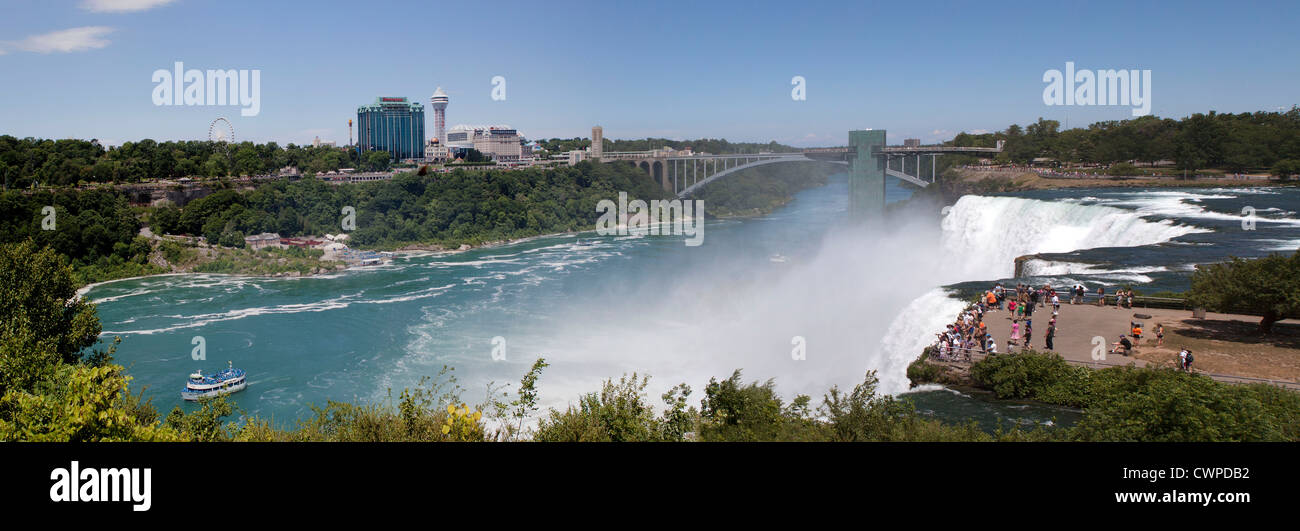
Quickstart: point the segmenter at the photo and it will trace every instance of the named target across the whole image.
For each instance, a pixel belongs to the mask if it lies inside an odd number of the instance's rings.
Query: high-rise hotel
[[[357,111],[358,138],[357,147],[359,153],[364,154],[370,151],[388,151],[394,160],[423,159],[425,146],[424,137],[424,108],[421,104],[410,102],[404,97],[378,97],[373,104],[360,106]]]

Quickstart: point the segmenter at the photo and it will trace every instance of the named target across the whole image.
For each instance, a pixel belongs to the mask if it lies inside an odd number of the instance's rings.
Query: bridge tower
[[[849,132],[849,146],[855,155],[850,163],[849,182],[849,210],[853,213],[881,213],[885,204],[885,194],[887,158],[880,155],[886,144],[886,130],[867,130],[854,130]]]

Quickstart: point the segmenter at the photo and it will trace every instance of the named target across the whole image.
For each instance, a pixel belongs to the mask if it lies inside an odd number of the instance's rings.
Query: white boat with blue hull
[[[233,368],[233,362],[228,362],[228,368],[220,371],[213,375],[204,376],[199,370],[191,374],[181,395],[184,400],[191,401],[196,401],[213,398],[242,390],[247,386],[246,373],[241,369]]]

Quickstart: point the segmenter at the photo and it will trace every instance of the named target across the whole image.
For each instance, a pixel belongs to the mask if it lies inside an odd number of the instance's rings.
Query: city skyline
[[[593,124],[603,125],[606,138],[711,138],[808,146],[843,145],[849,129],[889,129],[892,137],[942,141],[959,132],[992,132],[1045,117],[1074,128],[1098,121],[1132,119],[1129,106],[1049,106],[1043,102],[1044,72],[1066,68],[1150,70],[1153,82],[1151,114],[1175,118],[1206,111],[1233,112],[1286,110],[1299,102],[1300,66],[1266,59],[1300,55],[1300,38],[1290,31],[1300,10],[1291,4],[1233,6],[1191,2],[1175,13],[1161,7],[1099,2],[1084,9],[1009,3],[996,13],[981,4],[958,4],[942,9],[882,3],[825,2],[792,8],[781,3],[756,3],[746,9],[672,2],[639,6],[562,2],[540,11],[530,4],[505,2],[489,22],[474,22],[485,14],[455,3],[376,2],[366,12],[423,21],[397,33],[373,32],[351,3],[332,2],[292,5],[182,0],[74,0],[47,2],[19,0],[0,24],[0,64],[15,82],[0,85],[0,134],[49,138],[96,138],[109,145],[142,139],[183,140],[206,138],[207,124],[221,115],[233,121],[240,140],[306,145],[316,137],[345,146],[356,108],[383,95],[425,102],[439,85],[450,96],[446,124],[510,123],[529,139],[587,137]],[[154,105],[152,73],[178,62],[198,70],[260,70],[260,113],[242,117],[238,106]],[[806,100],[792,100],[793,77],[806,79]],[[1039,24],[1043,18],[1063,21],[1058,27]]]

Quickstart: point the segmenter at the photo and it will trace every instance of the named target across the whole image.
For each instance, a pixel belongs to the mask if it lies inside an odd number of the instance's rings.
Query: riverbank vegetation
[[[28,194],[15,191],[0,191],[0,244],[32,240],[39,247],[48,247],[66,258],[75,271],[75,278],[79,284],[166,272],[163,268],[149,262],[151,242],[137,235],[142,224],[124,195],[112,189],[38,191]]]
[[[1177,170],[1217,169],[1233,173],[1251,170],[1274,171],[1290,175],[1296,172],[1296,161],[1300,161],[1300,106],[1283,112],[1225,113],[1199,113],[1177,120],[1149,115],[1129,120],[1096,122],[1087,127],[1061,130],[1059,121],[1042,119],[1024,126],[1014,124],[999,132],[977,134],[959,133],[949,144],[955,146],[994,147],[999,140],[1005,141],[1004,151],[996,158],[1001,162],[1025,164],[1036,158],[1047,158],[1058,162],[1094,164],[1136,163],[1148,165],[1160,161],[1173,161]],[[945,157],[947,164],[965,164],[974,160],[970,157]]]
[[[389,249],[412,245],[454,247],[464,244],[473,245],[552,233],[593,229],[598,216],[596,205],[600,200],[617,200],[620,192],[626,192],[630,199],[662,199],[669,195],[629,163],[597,164],[586,162],[574,166],[546,169],[459,171],[429,174],[403,173],[388,181],[334,185],[314,180],[276,181],[247,192],[222,190],[191,202],[183,208],[167,207],[154,214],[153,227],[158,234],[194,234],[224,245],[241,246],[245,235],[274,232],[286,237],[344,232],[345,208],[353,208],[355,228],[348,245]]]
[[[1057,354],[1027,351],[1017,354],[991,356],[971,366],[970,375],[977,385],[1004,399],[1026,399],[1084,409],[1084,416],[1073,428],[1057,433],[1067,440],[1098,441],[1300,441],[1300,394],[1264,384],[1237,385],[1218,382],[1208,377],[1165,368],[1116,367],[1097,369],[1071,365]]]

